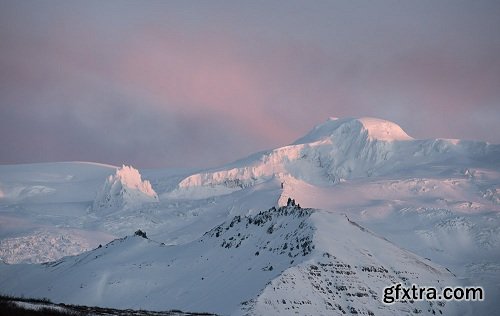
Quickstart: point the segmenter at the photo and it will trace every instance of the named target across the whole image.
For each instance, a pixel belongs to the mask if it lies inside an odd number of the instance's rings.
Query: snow
[[[401,127],[395,123],[389,121],[376,118],[367,117],[357,118],[349,118],[341,119],[332,117],[322,124],[318,125],[305,136],[294,142],[294,144],[299,144],[310,143],[322,140],[326,138],[332,138],[339,134],[366,133],[370,140],[395,141],[412,140],[413,138],[407,135]]]
[[[37,263],[62,259],[60,265],[0,265],[1,290],[53,298],[62,302],[79,302],[105,306],[202,311],[241,314],[333,314],[326,303],[339,304],[344,311],[351,307],[364,313],[401,314],[405,307],[398,305],[385,306],[371,296],[368,288],[380,295],[380,288],[392,284],[395,270],[422,274],[414,283],[432,285],[480,285],[486,289],[486,301],[479,303],[457,302],[461,314],[494,314],[499,307],[494,298],[500,296],[500,146],[484,142],[443,139],[412,139],[396,123],[370,118],[330,119],[290,145],[253,155],[221,167],[207,170],[136,169],[79,162],[0,166],[0,260],[10,263]],[[290,196],[303,206],[318,209],[305,218],[276,216],[264,227],[235,224],[217,239],[203,234],[221,226],[225,229],[235,217],[254,217],[273,206],[285,206]],[[310,238],[315,246],[311,253],[292,259],[276,250],[286,242],[283,237],[296,231],[302,221],[306,221],[300,233]],[[370,294],[347,302],[347,293],[337,297],[334,303],[317,286],[328,292],[323,283],[333,279],[340,284],[351,283],[367,289]],[[384,266],[389,272],[380,279],[356,270],[362,265]],[[330,271],[327,264],[348,264],[356,274],[352,276]],[[133,234],[138,229],[145,231],[151,240],[129,237],[98,249],[115,238]],[[238,234],[248,236],[238,247],[223,248],[223,239],[236,238]],[[266,233],[271,223],[283,226],[271,234]],[[267,241],[275,251],[261,251]],[[455,315],[451,303],[442,311]],[[456,277],[450,277],[441,267],[447,267]],[[17,277],[21,275],[26,280],[18,284]],[[322,256],[326,251],[337,259]],[[433,275],[429,266],[441,272]],[[427,306],[422,306],[423,313],[429,313]],[[77,257],[60,258],[80,253]]]
[[[384,141],[405,140],[409,140],[414,139],[407,135],[400,126],[392,122],[384,120],[373,118],[366,117],[364,118],[360,118],[359,120],[368,133],[370,138]]]
[[[65,256],[76,255],[94,248],[103,241],[108,241],[114,238],[113,236],[102,232],[64,228],[54,228],[50,229],[38,229],[32,232],[28,235],[17,237],[11,237],[0,240],[0,256],[5,263],[34,263],[54,261]]]
[[[104,184],[103,188],[99,191],[93,204],[93,210],[98,211],[108,209],[137,208],[146,203],[153,203],[158,202],[158,196],[148,180],[142,180],[138,170],[130,166],[123,165],[121,168],[117,169],[115,174],[109,176]]]
[[[0,259],[8,263],[16,263],[20,262],[35,263],[59,259],[64,256],[77,254],[94,248],[100,244],[108,242],[117,237],[110,233],[99,231],[85,224],[87,220],[87,211],[96,195],[97,190],[107,176],[115,172],[116,167],[94,163],[76,162],[64,162],[60,163],[50,163],[19,165],[0,165],[0,189],[5,193],[0,199]],[[40,187],[49,188],[51,190],[41,190]]]
[[[18,301],[13,303],[24,309],[40,311],[39,310],[49,309],[60,312],[64,313],[65,312],[69,312],[68,310],[62,307],[49,304],[23,302]]]

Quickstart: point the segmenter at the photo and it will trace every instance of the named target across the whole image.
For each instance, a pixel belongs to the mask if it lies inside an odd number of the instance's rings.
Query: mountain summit
[[[358,118],[346,118],[342,119],[331,117],[325,122],[316,126],[307,134],[293,143],[295,145],[315,142],[333,138],[345,137],[349,134],[366,134],[370,140],[390,141],[403,140],[412,140],[413,138],[407,135],[405,131],[397,124],[386,120],[368,117]]]

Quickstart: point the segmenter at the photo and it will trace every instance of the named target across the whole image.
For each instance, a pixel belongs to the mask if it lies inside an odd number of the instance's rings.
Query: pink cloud
[[[261,74],[244,57],[239,55],[236,48],[229,37],[219,36],[207,39],[196,37],[188,40],[180,34],[168,32],[156,37],[150,35],[160,33],[149,30],[137,36],[137,40],[132,42],[120,58],[118,80],[132,87],[156,98],[159,103],[180,113],[217,116],[221,119],[234,121],[237,125],[258,137],[263,137],[276,141],[282,141],[289,137],[290,126],[270,116],[266,108],[268,90]]]

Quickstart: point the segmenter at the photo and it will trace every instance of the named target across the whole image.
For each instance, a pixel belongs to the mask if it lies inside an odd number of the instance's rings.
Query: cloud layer
[[[259,150],[287,144],[330,116],[375,116],[395,121],[415,138],[439,137],[477,139],[500,143],[500,92],[500,5],[496,2],[425,1],[411,2],[386,1],[374,3],[336,2],[309,3],[288,1],[235,3],[229,2],[152,2],[144,3],[120,1],[69,3],[65,1],[2,1],[0,8],[0,163],[76,160],[88,160],[115,164],[130,163],[139,167],[198,167],[219,165]]]

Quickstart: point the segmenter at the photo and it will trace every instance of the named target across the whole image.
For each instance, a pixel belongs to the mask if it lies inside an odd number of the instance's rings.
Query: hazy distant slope
[[[48,163],[13,165],[0,165],[0,203],[33,202],[49,202],[51,203],[91,201],[95,198],[96,187],[100,185],[105,177],[115,172],[116,167],[102,164],[85,162],[62,162],[58,163]]]
[[[106,177],[115,172],[116,167],[102,164],[81,162],[61,162],[59,163],[49,163],[14,165],[0,165],[0,259],[10,263],[23,262],[40,262],[54,260],[66,255],[74,255],[93,248],[100,243],[107,242],[114,238],[112,234],[101,231],[96,231],[96,227],[85,227],[88,206],[95,198],[98,187],[102,185]]]

